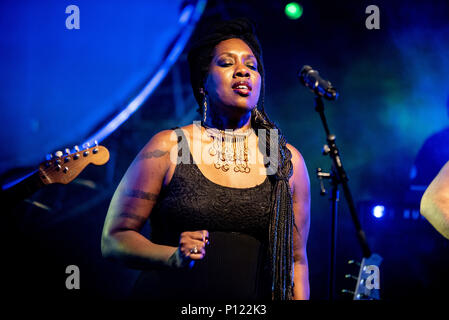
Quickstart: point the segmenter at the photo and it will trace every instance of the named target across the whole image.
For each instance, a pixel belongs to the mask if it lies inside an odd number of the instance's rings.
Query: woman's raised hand
[[[180,250],[184,257],[189,258],[193,260],[200,260],[204,258],[206,252],[205,248],[209,241],[209,234],[207,230],[200,230],[202,231],[185,232],[181,233],[179,246]]]
[[[209,243],[209,234],[207,230],[201,230],[199,231],[190,231],[182,232],[180,236],[179,247],[170,259],[172,263],[170,264],[176,267],[184,267],[186,266],[193,267],[194,261],[204,259],[206,252],[205,248]]]

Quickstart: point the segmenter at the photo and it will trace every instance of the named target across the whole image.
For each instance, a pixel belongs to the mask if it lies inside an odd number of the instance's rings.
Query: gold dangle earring
[[[204,118],[203,123],[206,123],[207,113],[207,97],[208,96],[204,95],[204,104],[203,102],[204,106],[203,110]]]

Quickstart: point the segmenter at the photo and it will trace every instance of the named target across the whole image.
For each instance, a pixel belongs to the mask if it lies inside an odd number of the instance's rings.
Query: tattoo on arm
[[[133,190],[125,190],[125,195],[130,197],[142,199],[152,201],[156,201],[158,197],[158,195],[153,193],[147,192],[146,192],[139,190],[131,189]]]
[[[119,214],[119,217],[124,218],[126,218],[138,221],[140,223],[145,223],[147,219],[143,217],[136,214],[131,213],[127,212],[123,212]]]
[[[163,156],[168,153],[168,151],[164,151],[157,149],[153,151],[144,152],[142,153],[138,156],[138,160],[142,160],[152,158],[158,158]]]

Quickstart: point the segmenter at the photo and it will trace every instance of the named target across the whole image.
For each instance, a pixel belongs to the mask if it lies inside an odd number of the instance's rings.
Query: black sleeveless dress
[[[185,231],[208,230],[210,243],[206,248],[205,258],[195,262],[193,268],[177,269],[172,268],[145,270],[141,272],[135,284],[131,298],[155,300],[192,300],[211,301],[234,300],[271,300],[271,272],[268,254],[268,243],[269,221],[272,187],[268,176],[262,184],[248,188],[236,188],[219,185],[206,178],[195,164],[182,129],[175,130],[178,135],[178,162],[170,183],[162,188],[157,202],[150,215],[150,241],[161,245],[178,246],[180,234]],[[183,150],[189,150],[189,157],[184,157],[187,163],[180,162]]]

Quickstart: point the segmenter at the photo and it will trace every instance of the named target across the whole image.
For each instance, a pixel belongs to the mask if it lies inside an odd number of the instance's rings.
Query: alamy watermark
[[[366,265],[363,271],[367,274],[369,274],[365,281],[365,287],[369,290],[376,289],[380,289],[380,271],[378,266],[376,265]]]
[[[68,7],[67,5],[65,12],[66,14],[70,14],[66,19],[65,24],[66,28],[70,30],[75,29],[80,29],[80,10],[78,6],[76,5],[69,5]]]
[[[66,278],[65,284],[66,288],[70,290],[76,289],[80,289],[80,270],[78,266],[74,265],[70,265],[66,267],[65,273],[70,275]]]
[[[367,14],[371,14],[366,18],[365,22],[365,25],[368,30],[376,29],[380,29],[380,11],[378,6],[374,5],[370,5],[366,7],[365,12]]]

